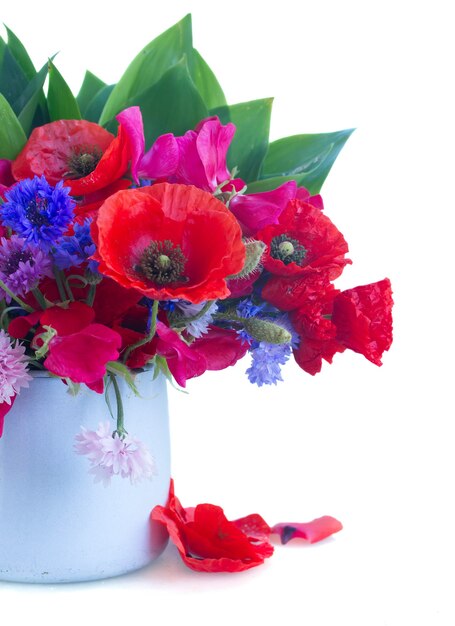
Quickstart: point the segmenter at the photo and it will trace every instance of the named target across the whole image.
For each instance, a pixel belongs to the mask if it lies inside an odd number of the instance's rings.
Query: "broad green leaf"
[[[190,76],[185,56],[181,61],[168,70],[156,84],[143,93],[136,96],[128,102],[127,106],[139,105],[141,109],[144,123],[144,130],[147,149],[159,135],[170,132],[180,136],[193,127],[202,119],[208,116],[208,111]]]
[[[157,83],[166,71],[180,60],[184,54],[190,55],[192,48],[192,36],[191,15],[187,15],[179,22],[163,33],[147,45],[134,59],[120,79],[106,103],[99,123],[103,125],[126,107],[128,102],[137,95],[144,92]]]
[[[114,89],[114,85],[104,85],[98,92],[90,102],[86,108],[83,116],[86,120],[98,123],[103,109],[108,98]]]
[[[38,105],[42,104],[43,93],[42,89],[48,72],[48,65],[47,62],[29,83],[17,102],[17,108],[20,112],[18,118],[27,136],[29,134],[32,128],[35,115]]]
[[[2,94],[0,92],[0,158],[13,159],[17,156],[26,142],[26,136],[19,121],[11,107]]]
[[[267,98],[215,109],[210,112],[219,116],[222,123],[233,122],[236,127],[236,132],[228,153],[228,164],[230,168],[237,167],[239,177],[247,182],[256,180],[259,176],[264,159],[267,152],[271,113],[273,98]]]
[[[85,120],[85,113],[88,106],[93,99],[102,88],[106,87],[106,83],[105,83],[91,72],[87,70],[81,87],[76,99],[81,113]]]
[[[190,70],[193,81],[208,109],[217,107],[226,106],[226,100],[221,87],[213,72],[203,58],[196,49],[193,49],[190,61]]]
[[[248,185],[247,193],[258,193],[273,190],[285,183],[291,180],[296,180],[296,177],[290,176],[281,176],[250,182],[249,181]]]
[[[28,80],[32,80],[36,73],[35,68],[23,44],[13,32],[5,25],[8,37],[8,48],[16,60]]]
[[[49,85],[47,98],[50,117],[51,121],[63,119],[82,119],[77,102],[69,87],[64,79],[53,63],[49,60]]]
[[[2,62],[0,66],[0,91],[10,104],[16,114],[20,112],[15,106],[15,103],[27,86],[28,80],[23,71],[11,52],[8,47],[5,47]]]
[[[320,189],[339,153],[354,129],[349,129],[331,133],[298,135],[277,140],[270,144],[263,168],[261,178],[274,178],[280,176],[291,176],[301,185],[305,186],[312,194],[319,193]]]

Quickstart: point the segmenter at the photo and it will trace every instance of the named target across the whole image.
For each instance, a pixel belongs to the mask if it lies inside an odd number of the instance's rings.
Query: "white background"
[[[48,624],[175,624],[279,623],[359,626],[454,625],[454,440],[449,429],[453,418],[453,172],[454,164],[453,33],[447,2],[392,1],[294,2],[152,2],[42,2],[1,3],[0,18],[23,40],[38,66],[58,50],[57,66],[76,92],[87,67],[107,82],[115,82],[136,53],[155,36],[192,11],[195,45],[214,69],[231,103],[275,95],[272,139],[291,134],[357,128],[336,163],[323,189],[326,211],[346,237],[354,264],[347,267],[337,286],[346,288],[390,277],[394,288],[395,342],[380,369],[353,353],[340,354],[313,379],[291,364],[284,370],[285,382],[272,389],[256,389],[244,376],[245,361],[226,372],[209,374],[188,384],[189,396],[170,390],[174,475],[178,494],[186,506],[206,501],[221,505],[231,518],[259,511],[269,522],[310,520],[325,513],[338,517],[346,528],[332,539],[310,547],[297,542],[276,547],[276,554],[264,566],[238,575],[200,575],[184,568],[173,548],[168,548],[160,560],[142,572],[100,583],[44,587],[0,583],[1,621],[18,624],[41,618]]]

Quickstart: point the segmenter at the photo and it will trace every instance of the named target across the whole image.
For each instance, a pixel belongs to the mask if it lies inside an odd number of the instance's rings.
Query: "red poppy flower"
[[[245,247],[242,241],[240,226],[225,205],[210,194],[192,186],[162,183],[140,189],[121,191],[108,198],[99,210],[96,226],[93,230],[93,236],[98,246],[94,258],[100,262],[100,272],[111,277],[125,287],[134,288],[151,298],[163,300],[178,298],[197,303],[208,300],[227,297],[230,293],[226,283],[226,277],[237,273],[243,268],[245,257]]]
[[[261,292],[262,298],[277,308],[283,311],[291,311],[299,308],[305,305],[309,300],[313,300],[330,285],[328,278],[324,274],[318,273],[311,273],[301,276],[290,277],[278,276],[271,276],[264,286]]]
[[[324,273],[329,280],[333,280],[340,275],[345,265],[351,261],[344,257],[348,250],[348,246],[343,236],[327,216],[318,208],[307,202],[296,199],[290,201],[280,216],[277,224],[269,225],[257,233],[255,237],[268,245],[262,262],[266,270],[276,275],[283,276],[300,276],[310,273]]]
[[[156,506],[151,513],[151,520],[165,525],[173,542],[176,546],[184,563],[193,570],[207,572],[237,572],[246,570],[261,564],[274,553],[274,549],[269,540],[271,534],[278,534],[283,544],[294,538],[300,537],[312,543],[319,541],[341,530],[343,525],[333,517],[325,516],[308,523],[279,523],[271,528],[259,514],[252,514],[234,521],[228,521],[221,507],[210,504],[200,504],[194,508],[184,508],[174,493],[173,481],[171,481],[169,499],[166,506]]]
[[[393,304],[390,280],[385,278],[384,280],[344,291],[335,298],[333,307],[332,320],[337,330],[337,340],[346,347],[362,354],[369,360],[377,365],[381,365],[382,353],[390,348],[392,341],[392,316],[391,312]]]
[[[321,370],[323,359],[331,363],[336,352],[343,352],[345,348],[337,339],[337,329],[331,318],[334,299],[338,291],[332,285],[326,289],[311,294],[303,305],[297,310],[292,312],[290,316],[293,325],[300,337],[300,342],[298,348],[294,350],[294,357],[299,366],[305,371],[313,375]]]
[[[248,349],[248,344],[241,341],[237,332],[233,330],[219,328],[214,326],[210,326],[208,332],[197,339],[191,345],[191,350],[205,357],[208,370],[217,371],[233,365],[245,355]]]
[[[71,189],[71,195],[84,196],[98,191],[112,184],[124,175],[127,170],[132,151],[131,138],[127,128],[120,123],[117,138],[97,124],[83,120],[59,120],[34,129],[24,147],[12,165],[12,172],[16,180],[44,175],[51,185],[65,178]],[[128,110],[123,114],[133,115],[134,111]]]

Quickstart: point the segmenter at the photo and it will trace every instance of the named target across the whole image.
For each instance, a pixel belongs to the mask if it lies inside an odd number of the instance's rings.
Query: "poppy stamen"
[[[280,260],[286,265],[292,262],[296,263],[298,265],[302,265],[302,263],[305,258],[307,251],[296,239],[289,237],[286,233],[273,238],[271,242],[270,249],[271,257]]]
[[[169,240],[163,241],[153,241],[147,246],[143,252],[139,264],[134,268],[138,273],[142,274],[151,281],[159,285],[180,282],[187,282],[188,278],[183,275],[187,259],[183,253],[179,245],[175,245]]]

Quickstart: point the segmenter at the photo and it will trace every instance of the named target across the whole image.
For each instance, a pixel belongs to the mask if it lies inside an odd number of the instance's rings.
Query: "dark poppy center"
[[[10,254],[7,259],[2,265],[1,269],[3,273],[7,275],[11,275],[19,269],[19,265],[22,261],[22,263],[29,262],[33,265],[33,254],[29,251],[22,251],[18,250],[20,251],[15,251]]]
[[[85,177],[95,170],[102,156],[101,150],[95,146],[89,147],[85,146],[74,149],[69,159],[68,166],[67,177],[73,179],[83,178]]]
[[[175,245],[169,240],[163,241],[153,241],[147,246],[143,252],[139,263],[135,269],[151,281],[160,285],[179,282],[185,282],[189,279],[184,276],[185,265],[187,260],[179,245]]]
[[[282,234],[272,239],[270,247],[271,251],[270,253],[272,257],[281,261],[286,265],[292,262],[301,265],[306,256],[307,250],[295,239],[286,234]]]
[[[48,204],[46,199],[36,196],[35,199],[30,201],[27,206],[25,210],[28,221],[33,225],[39,227],[43,226],[47,226],[50,224],[48,216],[46,212]]]

